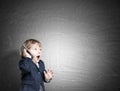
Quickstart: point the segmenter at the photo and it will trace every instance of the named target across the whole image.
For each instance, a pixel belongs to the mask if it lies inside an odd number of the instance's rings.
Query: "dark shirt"
[[[44,83],[45,81],[44,73],[43,73],[45,70],[45,66],[43,61],[41,59],[38,63],[39,65],[39,69],[37,66],[32,60],[33,59],[27,58],[21,58],[21,60],[19,62],[19,68],[21,71],[21,86],[20,91],[39,91],[40,89],[40,85],[42,87],[43,91],[45,91]]]

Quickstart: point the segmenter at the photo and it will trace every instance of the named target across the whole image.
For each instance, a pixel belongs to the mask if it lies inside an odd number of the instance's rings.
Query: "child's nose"
[[[41,54],[41,51],[38,51],[39,54]]]

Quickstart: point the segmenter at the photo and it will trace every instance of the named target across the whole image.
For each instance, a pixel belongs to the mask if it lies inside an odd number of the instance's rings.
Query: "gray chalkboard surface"
[[[119,27],[120,21],[120,8],[118,4],[117,0],[91,0],[93,1],[87,0],[63,0],[55,1],[31,0],[15,0],[11,1],[7,0],[8,1],[1,1],[0,6],[0,46],[1,50],[0,61],[0,91],[19,91],[21,80],[20,81],[21,74],[18,68],[18,62],[20,58],[19,51],[21,45],[23,41],[30,38],[34,38],[41,41],[43,49],[42,58],[46,65],[46,69],[49,68],[53,69],[54,73],[54,77],[51,83],[45,84],[47,91],[120,91],[120,71],[119,73],[120,65],[120,56],[119,58],[120,52],[120,25]]]

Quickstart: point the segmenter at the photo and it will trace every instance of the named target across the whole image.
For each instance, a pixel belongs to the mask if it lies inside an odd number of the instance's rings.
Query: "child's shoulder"
[[[44,63],[44,61],[42,60],[40,60],[39,63]]]
[[[33,60],[31,58],[27,57],[23,57],[19,60]]]
[[[44,61],[42,60],[41,59],[38,63],[42,65],[44,65]]]
[[[19,59],[19,62],[31,62],[33,60],[27,57],[23,57]]]

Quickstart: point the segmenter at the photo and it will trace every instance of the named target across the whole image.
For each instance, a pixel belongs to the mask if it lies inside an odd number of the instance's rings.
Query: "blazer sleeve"
[[[31,70],[31,66],[33,63],[32,64],[32,59],[28,58],[23,58],[19,61],[19,65],[18,63],[19,67],[19,69],[25,72],[30,72]]]

